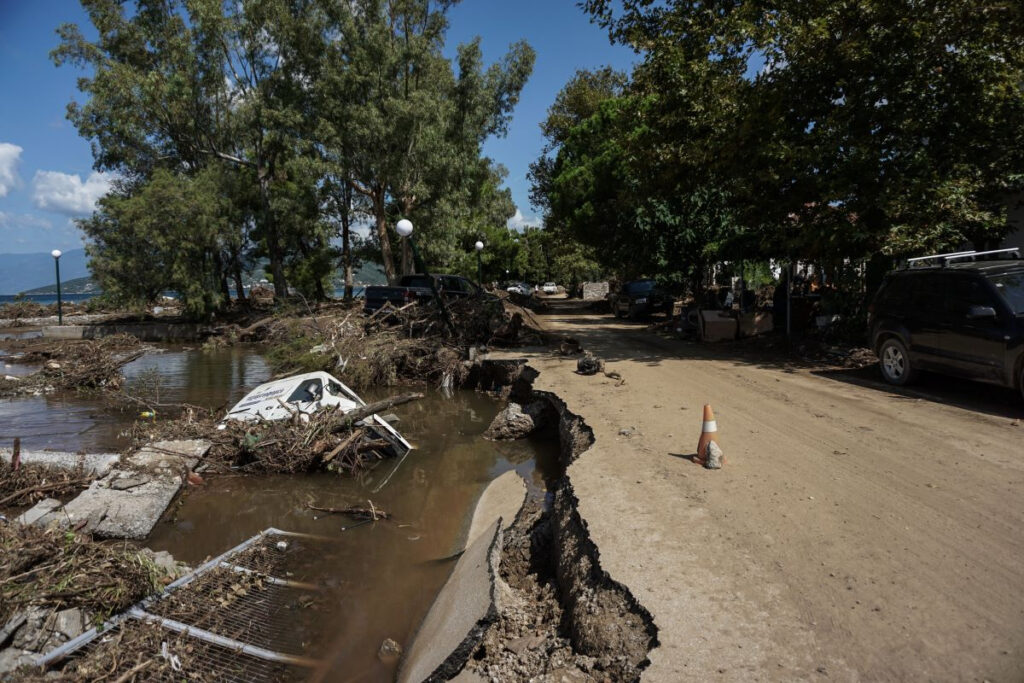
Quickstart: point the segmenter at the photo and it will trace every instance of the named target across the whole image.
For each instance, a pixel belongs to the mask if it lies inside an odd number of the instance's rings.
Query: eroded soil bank
[[[556,395],[531,389],[537,373],[520,362],[490,363],[478,381],[496,383],[508,382],[510,399],[526,403],[543,400],[550,408],[549,436],[560,444],[560,469],[545,501],[528,502],[505,535],[500,563],[498,612],[469,652],[464,669],[489,680],[582,681],[635,681],[648,663],[647,654],[657,643],[657,631],[648,612],[623,585],[615,581],[601,568],[599,552],[577,510],[577,500],[564,469],[593,444],[593,433],[583,420],[569,411]],[[457,673],[464,663],[450,660],[444,669],[435,673],[440,680]]]

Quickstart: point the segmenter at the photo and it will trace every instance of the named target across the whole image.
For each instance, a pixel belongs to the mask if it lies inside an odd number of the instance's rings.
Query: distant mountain
[[[12,254],[0,254],[0,294],[5,295],[17,294],[27,290],[43,287],[55,283],[55,269],[53,257],[48,253]],[[60,258],[62,286],[64,281],[88,276],[87,259],[84,248],[66,251]]]
[[[82,277],[64,281],[62,268],[62,276],[61,289],[63,294],[89,294],[96,295],[101,292],[99,285],[94,281],[92,277]],[[52,284],[21,293],[31,295],[56,295],[56,285]]]

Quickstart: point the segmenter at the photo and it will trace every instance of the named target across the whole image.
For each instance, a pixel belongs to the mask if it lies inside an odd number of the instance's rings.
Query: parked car
[[[513,282],[506,287],[506,291],[528,297],[533,294],[533,289],[529,284],[521,282]]]
[[[870,339],[877,354],[883,379],[895,386],[913,382],[919,370],[928,370],[1015,388],[1024,393],[1024,263],[1013,249],[994,252],[971,252],[914,259],[908,268],[887,274],[869,309]]]
[[[544,294],[553,294],[557,293],[558,289],[556,283],[552,282],[545,282],[541,288]]]
[[[653,279],[641,279],[624,283],[618,292],[611,297],[611,310],[616,317],[627,317],[631,319],[635,319],[657,313],[664,313],[671,316],[674,301],[672,297],[662,290]]]
[[[402,276],[397,286],[371,286],[366,288],[364,309],[370,312],[378,310],[387,302],[399,307],[408,303],[428,301],[433,297],[429,278],[433,278],[438,293],[446,298],[482,295],[483,291],[477,284],[464,277],[456,275],[430,275],[415,274]]]

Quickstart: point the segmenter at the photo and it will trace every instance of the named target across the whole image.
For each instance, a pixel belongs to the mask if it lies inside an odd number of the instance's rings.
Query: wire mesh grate
[[[199,680],[252,681],[295,680],[318,662],[306,654],[319,652],[324,635],[321,630],[326,599],[318,587],[326,577],[307,575],[309,552],[322,556],[337,547],[330,539],[269,529],[208,562],[171,585],[162,594],[149,598],[106,623],[103,629],[92,630],[43,656],[37,664],[45,666],[70,658],[61,671],[82,679],[118,677],[133,671],[136,680]]]
[[[90,679],[130,677],[137,681],[154,681],[211,680],[242,683],[251,682],[258,683],[285,680],[302,680],[307,672],[302,668],[265,660],[188,636],[169,632],[156,624],[129,619],[77,650],[61,673],[70,678]],[[127,675],[135,669],[134,677]]]

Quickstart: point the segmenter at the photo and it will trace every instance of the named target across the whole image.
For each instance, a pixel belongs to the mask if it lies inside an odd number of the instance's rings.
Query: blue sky
[[[88,21],[77,0],[0,0],[0,143],[0,253],[27,253],[82,247],[81,233],[74,227],[73,218],[90,214],[96,200],[107,190],[108,178],[92,170],[91,149],[64,117],[66,104],[77,96],[76,80],[80,74],[71,66],[55,67],[47,55],[57,44],[56,27],[65,21],[86,26]],[[451,10],[447,54],[454,55],[456,45],[480,35],[486,61],[500,60],[512,42],[525,38],[538,53],[533,75],[524,90],[506,138],[488,140],[484,152],[509,170],[507,184],[520,211],[513,223],[520,226],[537,221],[528,199],[527,166],[539,155],[543,142],[538,126],[556,94],[576,70],[608,64],[627,71],[637,58],[629,49],[610,45],[605,33],[597,27],[569,0],[465,0]]]

